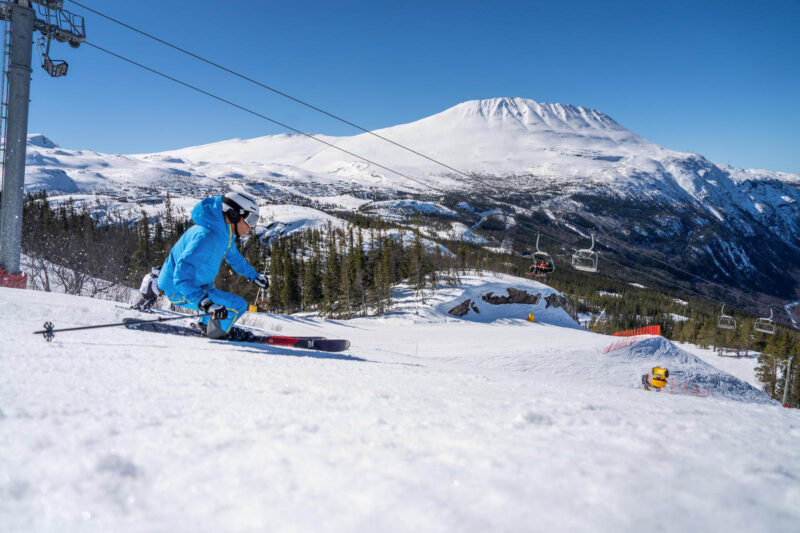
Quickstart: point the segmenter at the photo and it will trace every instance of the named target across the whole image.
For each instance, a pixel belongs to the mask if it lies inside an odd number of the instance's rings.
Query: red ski
[[[258,342],[264,344],[283,346],[331,352],[340,352],[348,349],[350,345],[349,340],[339,339],[331,339],[320,337],[301,337],[287,336],[265,335],[255,335],[255,340],[252,342]]]
[[[329,352],[339,352],[347,350],[350,346],[350,341],[342,339],[329,339],[324,337],[292,336],[279,336],[259,333],[255,330],[235,326],[226,340],[233,342],[271,345],[297,348]],[[142,323],[133,319],[125,319],[124,322],[131,322],[125,327],[138,330],[187,336],[202,336],[201,332],[197,328],[171,324],[165,324],[157,322]]]

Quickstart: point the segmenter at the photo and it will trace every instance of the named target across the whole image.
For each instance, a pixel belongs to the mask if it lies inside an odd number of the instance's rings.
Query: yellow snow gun
[[[669,369],[657,366],[651,369],[650,374],[645,374],[643,377],[643,382],[645,390],[651,390],[651,387],[659,391],[666,386],[669,375]]]

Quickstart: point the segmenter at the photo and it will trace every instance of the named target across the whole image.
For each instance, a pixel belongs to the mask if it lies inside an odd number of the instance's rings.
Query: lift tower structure
[[[30,90],[33,35],[34,31],[40,32],[39,47],[42,57],[42,67],[53,77],[65,76],[68,67],[65,61],[51,59],[49,53],[51,41],[67,42],[75,49],[85,40],[84,18],[63,9],[63,0],[10,0],[0,2],[0,20],[4,20],[2,67],[0,82],[0,137],[5,134],[2,150],[2,196],[0,200],[0,286],[14,286],[24,288],[27,278],[20,273],[21,239]]]

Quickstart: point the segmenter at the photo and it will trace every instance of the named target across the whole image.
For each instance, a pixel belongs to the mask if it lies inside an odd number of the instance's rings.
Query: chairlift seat
[[[550,255],[544,252],[535,252],[533,255],[533,260],[530,269],[530,274],[536,276],[543,276],[552,273],[554,270],[554,263]]]
[[[49,57],[45,56],[43,60],[43,68],[50,76],[55,77],[59,77],[67,75],[68,66],[67,62],[62,60],[53,60]]]
[[[774,309],[770,308],[770,316],[756,319],[754,323],[754,330],[762,333],[774,335],[776,331],[776,325],[773,319],[773,310]]]
[[[736,321],[733,317],[729,316],[720,316],[718,320],[717,328],[721,329],[730,330],[736,330]]]
[[[762,333],[774,335],[776,332],[776,325],[774,321],[770,319],[766,318],[758,318],[754,323],[754,330]]]
[[[590,272],[597,272],[597,263],[598,257],[596,252],[588,249],[583,249],[577,251],[572,257],[572,266],[575,270]]]

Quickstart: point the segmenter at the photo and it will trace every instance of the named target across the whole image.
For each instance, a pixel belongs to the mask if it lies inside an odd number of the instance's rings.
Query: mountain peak
[[[42,134],[29,134],[27,137],[27,144],[35,146],[42,148],[57,148],[58,146],[55,142],[51,140]]]
[[[489,99],[468,101],[449,109],[444,113],[453,112],[465,117],[480,117],[488,121],[501,121],[512,120],[517,121],[528,129],[550,129],[556,131],[568,131],[572,132],[590,129],[608,131],[628,131],[608,116],[594,109],[559,103],[540,103],[530,99],[515,97],[500,97]]]

